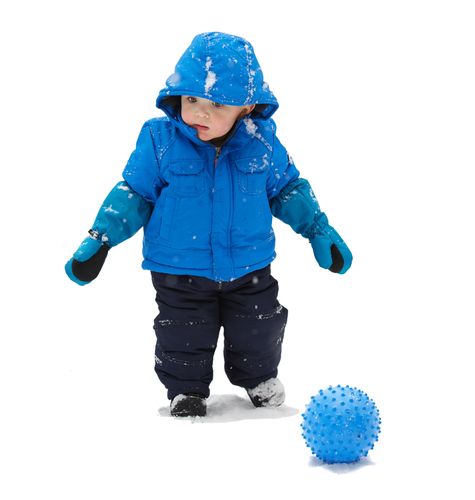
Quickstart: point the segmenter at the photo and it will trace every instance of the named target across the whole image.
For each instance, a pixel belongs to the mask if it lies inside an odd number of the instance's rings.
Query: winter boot
[[[191,393],[186,394],[178,394],[171,402],[170,409],[171,407],[171,415],[175,417],[202,417],[206,416],[206,410],[207,410],[205,397],[201,394]]]
[[[284,403],[285,397],[285,393],[284,386],[278,378],[272,378],[261,383],[253,389],[246,389],[247,392],[251,400],[255,407],[277,407]]]

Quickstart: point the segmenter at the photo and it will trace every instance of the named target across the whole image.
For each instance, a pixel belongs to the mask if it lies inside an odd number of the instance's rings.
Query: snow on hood
[[[252,45],[244,39],[236,36],[217,32],[198,34],[176,65],[174,73],[167,79],[165,88],[160,91],[156,105],[172,118],[177,118],[179,102],[175,96],[188,95],[207,99],[223,104],[238,106],[255,103],[256,107],[251,116],[254,118],[269,119],[278,108],[277,100],[264,79],[263,73],[255,55]]]

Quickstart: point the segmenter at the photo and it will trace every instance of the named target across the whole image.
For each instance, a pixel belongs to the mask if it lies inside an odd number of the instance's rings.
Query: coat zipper
[[[216,151],[215,162],[215,170],[216,168],[217,162],[219,157],[221,153],[222,147],[220,146],[215,146]],[[219,282],[218,285],[218,290],[221,290],[222,288],[222,282]]]

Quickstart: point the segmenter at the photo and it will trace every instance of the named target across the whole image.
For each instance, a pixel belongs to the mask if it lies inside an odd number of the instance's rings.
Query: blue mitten
[[[325,213],[321,212],[318,202],[307,180],[300,178],[288,184],[276,197],[270,200],[271,213],[278,219],[291,226],[294,231],[309,239],[317,262],[323,268],[335,273],[343,274],[350,268],[352,261],[352,255],[346,244],[332,226],[329,225]]]
[[[94,280],[99,275],[110,248],[100,240],[96,239],[92,236],[85,239],[73,256],[67,263],[65,267],[66,272],[69,278],[76,283],[82,286],[87,284]]]
[[[117,184],[108,195],[98,213],[92,228],[89,232],[90,236],[84,240],[73,256],[65,266],[66,273],[70,279],[81,286],[90,283],[99,275],[108,253],[111,248],[130,238],[143,226],[148,222],[153,207],[138,194],[132,190],[126,182],[122,181]]]
[[[328,224],[328,220],[325,213],[321,212],[315,215],[314,238],[310,237],[310,241],[316,260],[321,267],[335,273],[344,274],[350,268],[352,261],[352,255],[346,244],[334,228]]]

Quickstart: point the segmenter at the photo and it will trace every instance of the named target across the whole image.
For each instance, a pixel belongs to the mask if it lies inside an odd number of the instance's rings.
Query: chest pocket
[[[236,160],[235,162],[238,174],[238,183],[240,191],[247,195],[257,195],[265,191],[267,170],[266,169],[267,163],[264,158],[254,157],[252,158],[245,158]]]
[[[170,185],[173,191],[178,195],[182,197],[194,197],[198,196],[204,192],[205,185],[204,174],[204,160],[183,160],[175,162],[169,164],[168,167],[171,174]]]

